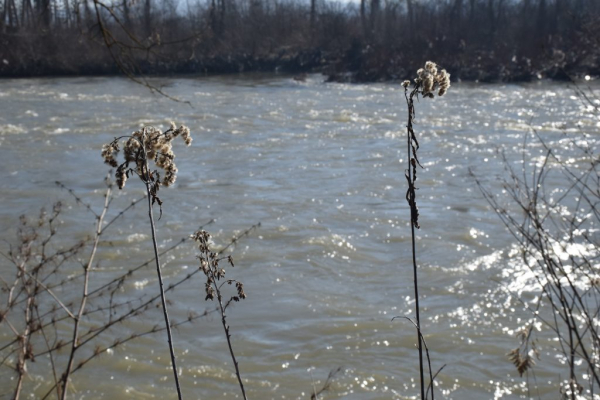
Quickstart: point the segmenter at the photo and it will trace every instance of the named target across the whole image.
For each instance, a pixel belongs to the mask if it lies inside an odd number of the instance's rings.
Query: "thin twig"
[[[316,390],[313,383],[313,393],[311,396],[311,400],[318,400],[318,397],[320,394],[330,390],[331,385],[337,374],[341,372],[343,369],[340,365],[340,367],[330,371],[322,387],[317,391]],[[312,378],[312,373],[311,376]]]
[[[149,173],[148,165],[146,157],[144,157],[145,167],[145,177],[144,182],[146,187],[148,204],[148,213],[151,227],[152,239],[155,260],[161,298],[161,301],[168,339],[169,350],[171,359],[178,399],[182,400],[182,397],[177,368],[176,364],[176,360],[172,338],[166,300],[164,291],[162,275],[160,265],[158,248],[155,229],[152,206],[152,198]]]
[[[428,364],[430,379],[430,384],[431,386],[435,378],[432,374],[431,362],[428,347],[420,329],[416,322],[409,317],[405,316],[399,316],[394,318],[393,316],[392,321],[397,318],[405,319],[411,322],[415,327],[417,331],[418,335],[419,341],[423,343],[426,351],[426,356]],[[431,391],[432,395],[432,400],[434,400],[433,385]],[[425,392],[423,399],[426,400],[427,398],[427,392]]]
[[[84,269],[84,278],[82,298],[77,316],[73,328],[73,336],[69,358],[66,369],[62,377],[62,393],[61,400],[66,400],[68,387],[68,381],[73,365],[75,354],[79,347],[78,339],[79,337],[79,327],[85,308],[88,297],[88,291],[89,277],[96,253],[104,219],[107,211],[111,196],[111,187],[109,186],[105,194],[105,201],[103,209],[97,220],[94,242],[92,246],[92,250]]]

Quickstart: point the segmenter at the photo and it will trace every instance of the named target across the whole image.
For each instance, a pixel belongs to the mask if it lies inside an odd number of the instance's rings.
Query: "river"
[[[94,218],[54,181],[62,182],[98,211],[102,208],[103,180],[109,169],[100,158],[101,145],[146,125],[166,128],[170,120],[189,126],[194,140],[191,146],[173,142],[179,174],[175,186],[160,190],[163,213],[156,226],[160,247],[166,248],[212,219],[208,227],[217,248],[260,221],[261,226],[232,246],[235,266],[226,276],[242,281],[248,298],[229,307],[228,320],[246,389],[251,399],[309,399],[314,387],[318,390],[331,369],[344,367],[322,399],[409,399],[418,396],[418,357],[415,330],[408,321],[393,316],[414,316],[409,211],[405,200],[406,104],[402,87],[392,84],[353,85],[324,83],[318,74],[300,83],[287,76],[250,74],[237,76],[153,79],[168,94],[190,102],[191,106],[151,94],[147,88],[121,78],[63,78],[0,80],[0,151],[2,252],[13,243],[20,213],[36,217],[40,208],[59,200],[64,203],[56,246],[65,246],[94,231]],[[514,332],[530,316],[504,288],[519,283],[506,269],[519,258],[509,251],[514,240],[480,194],[469,168],[494,192],[502,195],[501,181],[506,175],[500,149],[513,165],[534,165],[545,150],[534,140],[523,141],[533,125],[552,146],[560,146],[566,135],[585,130],[596,150],[600,124],[567,84],[543,82],[523,85],[454,84],[445,97],[418,101],[415,130],[421,144],[417,195],[421,225],[417,240],[422,324],[435,371],[446,364],[436,380],[436,398],[465,400],[526,398],[526,383],[505,355],[519,344]],[[72,376],[71,398],[114,399],[173,398],[174,392],[164,331],[134,340],[97,358]],[[211,315],[173,330],[184,397],[197,399],[241,399],[219,317]],[[119,220],[103,240],[90,282],[93,289],[150,257],[152,249],[147,212],[142,203]],[[213,306],[204,300],[204,280],[198,275],[168,294],[171,317],[177,322]],[[567,376],[547,343],[535,371],[541,398],[558,398],[557,382]],[[187,242],[163,258],[167,286],[198,267],[197,250]],[[114,295],[120,301],[158,293],[156,271],[150,266],[135,273]],[[116,326],[97,339],[99,346],[163,324],[162,314],[150,309],[144,316]],[[51,377],[46,356],[32,363],[25,387],[30,399],[46,393]],[[124,190],[116,192],[110,216],[143,194],[142,183],[131,178]],[[0,396],[10,397],[15,374],[5,365],[0,376]],[[3,258],[0,271],[6,281],[14,279],[14,267]],[[79,286],[66,286],[56,294],[68,300],[80,292]],[[5,323],[0,325],[0,345],[13,337]],[[70,262],[68,274],[79,273],[82,266]],[[62,350],[55,362],[64,364],[67,351]],[[0,310],[6,305],[6,293],[1,294]]]

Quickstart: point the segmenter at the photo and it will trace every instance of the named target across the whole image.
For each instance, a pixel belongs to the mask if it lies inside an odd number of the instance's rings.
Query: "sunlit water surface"
[[[94,217],[54,183],[59,180],[100,211],[104,177],[108,170],[100,156],[101,145],[147,124],[165,128],[170,120],[190,126],[194,141],[189,149],[177,140],[174,145],[179,173],[175,187],[161,190],[163,217],[157,224],[160,246],[165,249],[209,220],[216,248],[226,245],[231,237],[260,222],[260,228],[238,242],[232,250],[236,266],[227,276],[243,281],[248,298],[228,309],[233,343],[250,399],[309,399],[313,388],[320,388],[330,369],[344,367],[323,399],[409,399],[418,396],[418,357],[415,330],[408,321],[393,316],[414,316],[414,295],[404,171],[406,162],[406,104],[401,86],[388,84],[360,85],[325,84],[319,75],[300,83],[286,76],[248,76],[155,80],[169,94],[191,102],[192,106],[167,100],[125,79],[106,78],[0,80],[0,151],[2,250],[14,243],[19,214],[37,215],[39,209],[61,199],[65,205],[57,248],[93,232]],[[506,290],[521,291],[518,256],[510,253],[512,239],[479,192],[469,168],[495,193],[502,194],[501,179],[505,174],[499,149],[504,151],[513,165],[536,163],[544,150],[538,143],[522,141],[533,125],[551,145],[560,146],[581,129],[588,133],[592,149],[598,140],[598,121],[565,84],[544,83],[527,85],[455,84],[445,97],[418,101],[416,130],[421,146],[417,197],[421,215],[417,246],[423,327],[435,370],[446,364],[436,381],[436,398],[471,400],[525,397],[526,385],[505,355],[519,343],[514,334],[530,316]],[[174,394],[165,334],[161,333],[134,340],[94,360],[73,376],[72,398],[172,398]],[[173,330],[185,398],[241,399],[219,318],[211,316]],[[141,204],[114,225],[103,240],[91,284],[92,289],[147,259],[152,251],[147,213]],[[199,274],[169,294],[171,316],[176,322],[212,307],[204,301],[204,281]],[[558,398],[557,382],[566,377],[550,344],[544,347],[536,376],[542,398]],[[188,242],[164,258],[167,285],[197,269],[196,249]],[[158,293],[156,273],[150,266],[133,275],[116,294],[121,301]],[[164,323],[158,310],[150,310],[142,317],[113,328],[97,341],[101,346]],[[48,391],[49,368],[33,368],[25,386],[32,399]],[[143,193],[142,184],[132,178],[114,200],[111,216]],[[0,388],[11,388],[15,375],[3,366]],[[0,274],[14,280],[14,268],[3,258]],[[0,339],[4,343],[13,336],[5,324],[0,326]],[[66,298],[80,294],[79,286],[59,292]],[[0,389],[7,399],[11,389]],[[72,274],[82,270],[74,263]]]

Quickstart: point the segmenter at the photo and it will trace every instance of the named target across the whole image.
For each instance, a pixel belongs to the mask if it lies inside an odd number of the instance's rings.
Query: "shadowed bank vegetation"
[[[189,236],[182,238],[141,264],[108,272],[101,267],[111,261],[102,249],[110,245],[111,235],[123,225],[126,217],[145,197],[136,199],[120,209],[115,205],[114,184],[107,179],[102,209],[86,203],[72,190],[57,182],[62,189],[68,190],[75,200],[95,221],[94,234],[64,245],[65,235],[61,228],[65,208],[62,203],[55,203],[51,211],[41,210],[38,217],[20,216],[16,240],[6,243],[0,251],[0,256],[9,268],[0,278],[0,292],[2,299],[0,306],[0,370],[4,377],[11,377],[9,383],[0,389],[0,398],[18,399],[25,397],[66,399],[76,397],[79,376],[85,367],[87,372],[97,359],[148,335],[163,335],[165,331],[195,322],[220,310],[210,306],[197,313],[190,311],[186,318],[160,325],[161,299],[164,294],[171,294],[182,286],[189,285],[202,270],[198,268],[193,271],[173,278],[160,294],[146,292],[128,297],[123,294],[125,288],[135,284],[145,270],[155,263],[158,256],[164,256],[182,248],[191,241]],[[251,233],[261,225],[257,224],[234,237],[215,254],[222,257],[237,242]],[[199,227],[200,231],[215,222],[211,220]],[[39,376],[43,377],[43,384],[35,378]],[[141,328],[139,322],[146,322]]]
[[[526,271],[525,280],[534,290],[534,297],[528,297],[526,293],[507,290],[532,317],[516,330],[519,345],[506,354],[521,376],[532,377],[531,397],[541,384],[535,380],[536,369],[543,369],[549,361],[549,357],[543,357],[541,349],[548,350],[561,363],[561,375],[559,387],[560,399],[576,400],[583,399],[596,399],[600,381],[599,363],[600,353],[600,332],[597,318],[600,313],[600,278],[599,274],[600,238],[597,227],[600,222],[600,158],[594,143],[589,140],[594,135],[583,131],[564,132],[558,146],[545,135],[531,126],[531,132],[525,134],[521,167],[515,167],[502,152],[506,175],[499,183],[502,193],[492,189],[471,172],[485,199],[514,238],[513,251],[520,259],[521,268]],[[594,120],[600,119],[597,92],[575,86],[574,92]],[[525,161],[529,140],[540,147],[540,156],[528,166]],[[543,339],[544,332],[551,334],[552,342]]]
[[[457,79],[488,81],[524,81],[540,78],[566,79],[570,75],[600,75],[600,3],[595,0],[455,0],[437,1],[400,0],[396,1],[366,0],[350,3],[310,0],[304,1],[255,0],[143,1],[119,0],[0,0],[0,76],[10,77],[43,75],[112,74],[124,72],[128,75],[178,73],[226,73],[246,71],[322,72],[333,80],[356,81],[371,81],[407,78],[429,58],[434,58]]]

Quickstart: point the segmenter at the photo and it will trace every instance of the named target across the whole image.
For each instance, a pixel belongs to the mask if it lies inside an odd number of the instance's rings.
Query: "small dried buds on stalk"
[[[181,125],[178,129],[175,124],[171,123],[170,128],[164,132],[152,127],[145,127],[129,136],[120,137],[103,146],[102,155],[107,165],[117,168],[115,176],[120,190],[124,187],[128,178],[135,173],[145,182],[152,182],[156,193],[159,186],[171,186],[175,181],[178,170],[174,162],[175,155],[172,148],[172,140],[180,136],[188,147],[192,141],[189,128]],[[148,160],[153,160],[156,166],[164,171],[164,177],[161,181],[158,171],[148,171]],[[124,162],[120,164],[115,160],[120,150],[120,141],[126,139],[123,149]]]
[[[233,301],[238,302],[242,299],[246,298],[242,283],[236,280],[230,279],[225,280],[225,269],[219,266],[220,261],[226,260],[234,268],[233,260],[231,256],[223,257],[219,257],[219,253],[213,252],[210,248],[210,236],[206,231],[202,230],[195,233],[192,237],[197,242],[201,254],[197,257],[200,259],[200,269],[205,275],[207,279],[205,284],[206,300],[217,300],[222,324],[230,353],[235,369],[238,381],[242,394],[244,400],[248,400],[240,373],[239,365],[232,347],[230,328],[227,322],[226,310]],[[235,283],[237,294],[232,295],[224,305],[221,289],[225,284],[231,285]]]
[[[406,176],[409,186],[406,197],[411,210],[411,222],[416,228],[420,228],[418,221],[419,214],[416,203],[415,184],[417,178],[416,167],[420,163],[416,153],[419,148],[419,144],[413,128],[415,117],[414,97],[420,94],[425,98],[433,98],[436,89],[438,96],[442,96],[446,93],[450,86],[450,74],[444,69],[438,70],[438,66],[430,61],[426,61],[424,68],[417,70],[417,78],[414,79],[414,87],[409,95],[408,88],[411,83],[408,79],[401,83],[405,90],[405,95],[408,107],[408,120],[407,127],[409,155],[408,153],[409,167]]]
[[[535,366],[536,362],[534,358],[540,359],[540,353],[537,347],[537,340],[530,340],[531,334],[533,330],[533,325],[518,331],[516,336],[519,338],[521,343],[519,347],[512,349],[507,355],[509,359],[515,366],[521,378],[527,371]]]
[[[221,300],[220,288],[225,284],[231,285],[235,283],[237,294],[231,297],[225,307],[232,301],[236,302],[246,298],[242,283],[236,280],[225,280],[225,269],[220,267],[219,262],[225,260],[234,268],[233,258],[230,255],[226,257],[218,257],[218,253],[213,252],[210,248],[210,234],[205,231],[198,231],[193,235],[193,239],[197,242],[201,254],[197,257],[200,259],[200,268],[205,275],[207,279],[205,286],[206,295],[205,300],[214,300],[216,295],[218,300]],[[225,281],[219,285],[218,283],[223,279]]]

